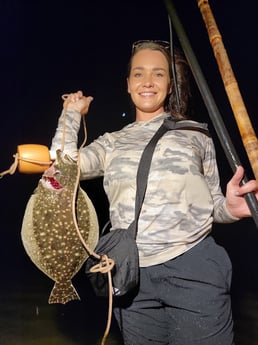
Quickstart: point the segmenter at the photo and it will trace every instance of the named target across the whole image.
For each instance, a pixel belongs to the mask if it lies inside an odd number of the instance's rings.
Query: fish
[[[58,149],[56,152],[56,158],[49,168],[45,170],[32,194],[27,202],[22,222],[21,233],[22,244],[27,254],[33,263],[46,275],[54,281],[54,285],[50,293],[48,301],[49,304],[57,303],[64,304],[72,300],[80,300],[80,296],[73,285],[72,279],[79,271],[89,256],[89,252],[87,251],[83,242],[85,242],[90,249],[94,250],[99,238],[99,228],[98,217],[94,206],[87,194],[81,187],[78,181],[78,163],[67,154]],[[76,210],[76,222],[74,219],[74,210]],[[80,230],[81,238],[78,233]]]

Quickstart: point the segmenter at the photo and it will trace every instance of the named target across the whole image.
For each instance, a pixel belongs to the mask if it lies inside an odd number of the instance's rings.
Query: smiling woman
[[[133,44],[133,52],[132,57],[129,63],[128,70],[129,71],[127,80],[128,86],[128,92],[135,106],[136,112],[136,121],[145,121],[154,117],[158,114],[165,110],[165,105],[164,100],[167,99],[172,90],[171,69],[171,59],[168,47],[168,43],[163,41],[139,41]]]
[[[125,226],[130,223],[133,214],[135,179],[134,172],[143,147],[154,133],[162,119],[158,117],[146,122],[134,122],[134,114],[127,99],[125,63],[132,50],[131,43],[139,38],[168,39],[167,13],[161,1],[140,0],[99,2],[77,1],[75,6],[71,6],[71,1],[63,0],[62,4],[48,0],[29,2],[14,0],[0,2],[1,62],[1,112],[2,116],[0,143],[2,169],[10,165],[10,157],[18,143],[39,142],[48,146],[56,124],[55,114],[59,112],[61,95],[71,90],[83,89],[85,94],[94,95],[87,122],[89,143],[98,138],[93,146],[87,148],[92,166],[99,163],[94,176],[105,176],[104,187],[107,191],[111,202],[110,213],[114,227],[119,221]],[[106,317],[106,304],[96,299],[87,283],[84,274],[76,278],[76,287],[82,298],[82,302],[73,302],[66,307],[47,304],[48,292],[52,287],[52,282],[31,264],[20,242],[20,226],[27,201],[38,182],[38,175],[15,175],[2,180],[1,191],[1,245],[0,256],[2,280],[1,287],[1,302],[0,343],[12,345],[56,344],[75,345],[82,344],[95,345],[102,335],[106,320],[100,320],[101,316]],[[256,345],[258,337],[257,274],[258,265],[256,251],[258,236],[251,220],[244,219],[236,224],[215,224],[213,234],[228,251],[235,267],[233,285],[233,307],[235,318],[236,341],[238,345]],[[188,234],[193,231],[191,222],[186,223],[190,216],[199,221],[204,213],[197,205],[184,215],[181,208],[173,213],[180,196],[175,194],[174,181],[167,179],[164,165],[171,167],[168,173],[169,179],[181,168],[180,161],[186,162],[189,155],[181,154],[175,161],[173,153],[179,154],[178,141],[189,152],[190,147],[199,147],[200,155],[193,158],[200,162],[201,153],[206,149],[210,155],[209,146],[198,137],[178,131],[174,136],[167,135],[166,150],[154,152],[159,156],[152,174],[151,187],[156,188],[153,198],[147,192],[143,214],[150,216],[148,224],[142,221],[140,227],[141,234],[151,234],[157,225],[157,217],[161,220],[160,230],[173,225],[172,220],[178,220],[183,232],[187,228]],[[213,3],[242,91],[247,102],[250,114],[257,114],[257,96],[258,64],[254,63],[258,57],[256,34],[254,28],[257,12],[255,8],[256,2],[251,2],[244,8],[242,2],[230,1]],[[228,120],[227,126],[237,146],[237,152],[245,158],[224,93],[220,78],[218,78],[207,38],[196,3],[185,0],[174,0],[197,56],[222,112]],[[83,181],[83,186],[93,195],[100,222],[105,223],[108,217],[106,200],[101,178],[91,181]],[[174,234],[166,232],[165,240],[158,234],[139,241],[139,245],[145,253],[147,245],[161,250],[166,243],[175,239]],[[224,187],[232,173],[218,144],[217,155],[222,174],[221,180]],[[73,119],[72,131],[77,138],[76,122],[80,115],[69,109]],[[91,178],[94,172],[87,173],[88,167],[86,158],[80,177]],[[207,122],[207,112],[203,111],[195,116],[202,122]],[[104,134],[103,141],[98,137],[107,131],[118,131],[117,135],[112,133]],[[166,295],[174,295],[171,287],[167,285]],[[163,264],[159,264],[145,269],[151,272]],[[165,112],[170,115],[167,106],[170,100],[166,99],[164,105]],[[167,202],[168,193],[174,194],[173,202]],[[156,211],[167,203],[162,216]],[[138,339],[143,340],[144,334],[140,329]],[[111,335],[109,339],[111,344],[118,344]],[[116,155],[116,150],[121,147],[125,148]],[[257,117],[252,116],[257,129]],[[153,293],[161,292],[159,285]],[[198,194],[198,186],[192,184]],[[160,280],[157,274],[152,280]],[[155,210],[153,204],[158,198]],[[125,111],[126,117],[119,116]],[[182,301],[177,290],[176,296]],[[69,152],[69,142],[65,147]],[[159,282],[167,281],[167,276]],[[121,129],[129,123],[128,128]],[[190,264],[197,259],[193,257]],[[133,332],[138,328],[132,327]]]
[[[206,339],[205,345],[233,345],[233,326],[230,295],[231,275],[231,262],[226,251],[216,243],[211,234],[213,222],[224,223],[232,223],[243,217],[250,217],[250,212],[243,195],[250,190],[258,193],[255,181],[250,181],[244,186],[239,185],[243,175],[243,168],[239,167],[234,175],[228,183],[226,197],[221,190],[213,139],[202,132],[193,130],[199,123],[191,120],[192,127],[184,132],[179,129],[169,131],[159,140],[154,153],[148,179],[148,185],[140,214],[136,241],[139,253],[140,279],[139,286],[115,301],[114,311],[125,345],[172,344],[176,341],[188,345],[191,338],[195,345]],[[81,149],[80,154],[80,179],[86,180],[101,176],[109,203],[111,231],[118,229],[127,229],[135,217],[136,180],[137,170],[141,155],[147,145],[164,121],[179,121],[184,125],[187,114],[182,110],[187,108],[168,109],[175,103],[169,102],[174,92],[170,53],[166,46],[156,41],[143,41],[133,45],[127,76],[127,90],[135,108],[135,121],[114,132],[105,133]],[[81,115],[85,116],[92,97],[83,95],[82,91],[70,93],[65,102],[67,113],[66,139],[64,145],[64,152],[70,153],[76,152],[78,131],[80,126]],[[63,120],[61,115],[51,147],[51,152],[55,152],[62,140]],[[182,104],[188,99],[184,97],[189,90],[187,78],[182,78]]]

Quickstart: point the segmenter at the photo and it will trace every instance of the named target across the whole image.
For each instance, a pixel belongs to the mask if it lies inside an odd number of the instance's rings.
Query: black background
[[[88,142],[104,132],[115,130],[132,120],[131,110],[126,88],[126,70],[132,43],[140,39],[156,39],[169,40],[169,30],[167,12],[163,1],[154,0],[108,1],[50,1],[0,0],[0,72],[1,78],[0,109],[1,113],[0,124],[0,171],[7,170],[13,161],[12,155],[17,152],[17,145],[31,143],[50,145],[62,107],[61,94],[81,89],[86,94],[94,97],[87,119]],[[257,127],[257,93],[258,65],[257,18],[255,2],[247,1],[245,3],[229,0],[224,2],[210,1],[211,6],[224,42],[250,118],[255,130]],[[43,281],[46,277],[32,265],[23,248],[20,236],[21,227],[24,211],[29,198],[37,184],[40,176],[20,174],[17,170],[14,175],[7,175],[0,180],[1,219],[0,226],[0,258],[2,285],[12,280],[19,288],[19,284],[33,273]],[[195,0],[178,0],[174,3],[200,65],[241,160],[249,177],[253,178],[252,172],[224,88],[200,13]],[[228,251],[232,260],[234,269],[233,292],[243,294],[248,290],[257,291],[257,279],[256,275],[258,263],[257,245],[258,241],[257,229],[252,219],[244,219],[235,224],[214,226],[215,237]],[[232,173],[210,120],[207,112],[197,92],[198,118],[209,123],[215,141],[223,191]],[[102,226],[108,219],[108,205],[102,189],[102,179],[81,183],[94,203]]]

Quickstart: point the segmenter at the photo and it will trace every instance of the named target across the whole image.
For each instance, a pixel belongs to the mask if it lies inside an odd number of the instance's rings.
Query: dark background
[[[13,156],[17,151],[17,145],[31,143],[50,145],[62,107],[61,94],[81,89],[86,94],[94,97],[87,119],[88,142],[104,132],[115,130],[133,120],[128,96],[126,90],[126,70],[132,43],[140,39],[156,39],[169,40],[169,30],[167,12],[163,1],[154,0],[108,1],[58,1],[0,0],[0,72],[1,78],[0,109],[1,113],[0,138],[0,171],[6,170],[13,162]],[[224,2],[209,1],[218,25],[253,126],[257,129],[257,92],[258,66],[257,15],[255,2],[247,1],[245,3],[229,0]],[[40,175],[25,175],[16,171],[14,175],[7,175],[0,180],[1,217],[0,234],[0,261],[2,288],[12,285],[17,288],[25,282],[45,282],[49,279],[34,267],[24,250],[21,242],[20,233],[23,216],[28,200],[39,180]],[[174,3],[192,46],[236,149],[249,177],[253,176],[224,88],[196,0],[178,0]],[[232,291],[235,309],[241,302],[241,297],[250,292],[257,294],[258,238],[257,229],[252,219],[244,219],[235,224],[214,226],[214,234],[217,239],[228,251],[233,263],[234,271]],[[215,141],[223,191],[232,173],[206,110],[196,88],[197,119],[208,122]],[[98,179],[94,181],[82,182],[82,186],[91,198],[97,210],[101,227],[108,219],[108,205],[102,189],[102,180]],[[78,285],[84,284],[84,275]]]

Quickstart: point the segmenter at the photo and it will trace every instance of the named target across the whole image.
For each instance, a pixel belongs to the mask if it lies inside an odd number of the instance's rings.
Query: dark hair
[[[128,72],[127,70],[128,76],[129,76],[131,69],[132,64],[132,60],[135,54],[141,50],[146,49],[148,49],[156,51],[160,51],[165,57],[168,63],[169,67],[169,74],[171,79],[172,79],[172,75],[171,58],[169,47],[169,43],[164,41],[155,41],[148,40],[144,41],[140,41],[133,43],[132,48],[132,52],[131,57],[128,64]]]
[[[184,119],[188,117],[189,100],[191,96],[189,80],[190,74],[190,69],[182,51],[178,48],[174,49],[173,55],[175,66],[176,77],[176,81],[173,80],[172,65],[172,60],[170,51],[169,44],[165,45],[166,42],[162,41],[139,41],[135,43],[134,42],[131,57],[128,64],[127,75],[129,77],[132,65],[132,60],[135,54],[141,50],[146,49],[152,50],[159,51],[164,55],[168,63],[169,68],[169,72],[172,88],[172,93],[165,98],[164,107],[165,111],[170,112],[172,116],[178,119]],[[178,105],[175,88],[175,83],[177,83],[179,99],[180,109]]]
[[[173,50],[173,55],[175,67],[175,76],[176,80],[173,80],[172,85],[172,92],[169,97],[169,103],[168,107],[170,112],[172,116],[178,119],[184,119],[190,117],[191,105],[191,96],[192,98],[191,89],[191,80],[192,74],[188,63],[181,49],[177,47]],[[178,101],[177,99],[176,90],[176,86],[178,93]]]

